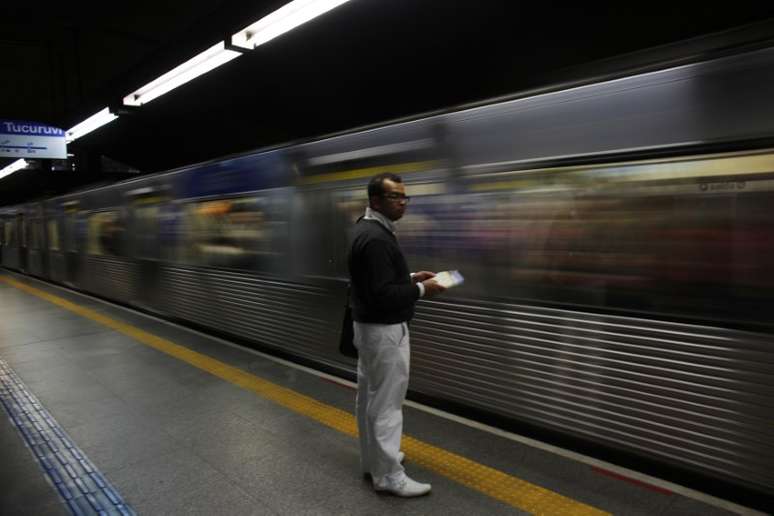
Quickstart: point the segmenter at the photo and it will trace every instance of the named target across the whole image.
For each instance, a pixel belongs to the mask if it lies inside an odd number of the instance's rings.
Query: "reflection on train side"
[[[277,217],[271,199],[252,197],[242,197],[188,203],[185,207],[179,240],[181,240],[179,261],[194,265],[225,267],[243,269],[269,270],[275,268],[282,256],[287,238],[287,220],[282,217]]]
[[[435,247],[455,247],[459,268],[466,271],[466,291],[482,295],[703,316],[709,319],[728,317],[759,320],[770,307],[770,293],[774,283],[774,234],[767,208],[774,202],[774,171],[746,166],[745,157],[734,160],[699,160],[686,163],[682,173],[678,165],[667,178],[660,174],[659,165],[636,165],[636,175],[623,173],[612,182],[605,167],[563,171],[552,170],[521,173],[518,181],[494,181],[490,178],[470,178],[466,195],[449,198],[435,218],[443,220],[448,232],[416,235],[417,243],[436,239]],[[711,189],[704,186],[720,168],[725,177],[747,178],[733,181],[734,189]]]
[[[121,247],[122,237],[124,230],[124,225],[120,218],[118,211],[104,211],[95,213],[89,216],[88,221],[88,235],[87,254],[100,256],[104,255],[119,256],[123,254]]]

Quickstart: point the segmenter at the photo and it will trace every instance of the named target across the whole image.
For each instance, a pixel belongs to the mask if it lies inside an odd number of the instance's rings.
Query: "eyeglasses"
[[[410,197],[405,195],[406,194],[394,193],[388,193],[383,195],[383,197],[392,201],[404,201],[408,203],[410,201]]]

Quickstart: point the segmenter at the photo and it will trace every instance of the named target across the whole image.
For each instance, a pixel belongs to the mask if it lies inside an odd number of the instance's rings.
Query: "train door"
[[[28,233],[27,246],[27,272],[32,275],[39,277],[43,275],[43,258],[42,225],[42,219],[34,215],[30,215],[27,219],[27,229]]]
[[[2,262],[3,266],[8,268],[19,269],[18,229],[17,226],[18,222],[17,217],[12,215],[6,217],[4,227],[4,240]]]
[[[80,256],[78,228],[78,216],[79,206],[77,201],[64,203],[64,243],[65,265],[65,283],[70,286],[74,287],[78,287],[79,282],[80,260]]]
[[[145,188],[129,193],[131,210],[130,218],[131,230],[131,236],[129,254],[136,262],[139,282],[143,287],[136,290],[136,298],[133,303],[144,308],[153,310],[157,306],[159,297],[161,246],[159,235],[159,222],[162,199],[150,189]]]
[[[52,210],[47,213],[45,231],[46,235],[47,277],[52,280],[61,283],[66,282],[66,268],[63,243],[61,238],[60,221],[60,212],[57,210]]]
[[[51,274],[50,270],[51,268],[49,250],[49,239],[46,212],[41,205],[41,215],[38,222],[38,226],[41,260],[41,277],[47,279],[51,279]]]
[[[28,268],[27,264],[28,250],[27,246],[28,240],[28,231],[26,217],[21,213],[17,215],[17,224],[19,239],[19,244],[18,267],[22,272],[28,273]]]
[[[4,260],[5,238],[5,220],[0,216],[0,267],[4,266]]]

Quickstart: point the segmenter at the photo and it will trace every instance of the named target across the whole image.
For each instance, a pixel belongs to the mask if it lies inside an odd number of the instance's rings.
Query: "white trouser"
[[[354,322],[354,343],[359,353],[358,368],[357,415],[361,453],[361,466],[364,472],[370,472],[374,481],[379,481],[388,476],[396,480],[404,474],[404,469],[397,457],[400,447],[403,422],[402,406],[407,390],[409,375],[410,352],[408,327],[406,323],[392,324],[375,324]]]

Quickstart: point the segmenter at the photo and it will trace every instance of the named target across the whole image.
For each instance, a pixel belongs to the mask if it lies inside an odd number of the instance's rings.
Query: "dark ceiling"
[[[738,2],[685,9],[676,2],[660,6],[635,4],[556,6],[546,2],[530,6],[507,0],[354,0],[123,117],[68,146],[79,166],[75,172],[51,170],[45,163],[40,170],[21,171],[0,181],[0,205],[62,192],[88,183],[113,181],[127,176],[104,164],[103,156],[147,174],[232,153],[315,136],[589,76],[616,73],[657,62],[699,59],[704,54],[765,42],[774,37],[774,2]],[[288,1],[176,1],[142,2],[95,9],[79,2],[50,7],[9,5],[0,8],[0,118],[39,121],[67,129],[180,63]]]

